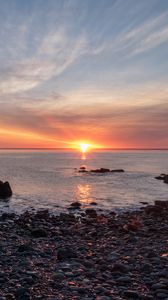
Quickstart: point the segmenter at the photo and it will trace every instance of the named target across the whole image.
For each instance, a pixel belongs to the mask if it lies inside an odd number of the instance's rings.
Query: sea
[[[0,150],[0,180],[5,181],[9,181],[13,191],[13,196],[9,199],[4,200],[0,198],[0,212],[14,212],[20,214],[27,210],[35,211],[41,209],[48,209],[51,213],[58,214],[61,212],[67,212],[71,203],[77,201],[81,203],[83,209],[92,207],[100,211],[107,212],[115,210],[118,211],[132,209],[138,209],[144,205],[143,202],[151,204],[156,200],[168,200],[168,185],[154,178],[161,173],[168,173],[168,150],[104,150],[90,151],[83,157],[80,152],[73,150]],[[79,173],[78,171],[81,166],[85,166],[88,170],[97,168],[124,169],[125,173],[109,173],[105,174],[85,173]],[[93,207],[94,203],[98,204]]]

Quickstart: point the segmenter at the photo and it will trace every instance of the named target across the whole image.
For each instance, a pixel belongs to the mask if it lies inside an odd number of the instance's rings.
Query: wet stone
[[[65,260],[69,258],[73,258],[77,257],[77,254],[70,248],[60,248],[57,253],[57,259],[60,260]]]
[[[112,272],[116,272],[117,271],[122,273],[126,273],[131,269],[129,267],[124,264],[120,263],[115,263],[117,264],[114,264],[112,268]]]
[[[135,291],[130,290],[126,290],[126,292],[125,290],[123,294],[124,296],[125,297],[133,299],[139,299],[140,297],[139,293]]]
[[[35,238],[43,238],[47,237],[47,233],[46,230],[40,228],[38,229],[34,229],[31,231],[31,235]]]
[[[168,294],[162,293],[158,293],[156,294],[157,298],[162,299],[167,299],[168,298]]]
[[[130,283],[131,282],[131,278],[128,276],[122,276],[118,278],[117,281],[117,282],[122,283]]]
[[[152,289],[156,290],[160,289],[164,289],[166,286],[166,285],[161,283],[157,283],[152,285]]]

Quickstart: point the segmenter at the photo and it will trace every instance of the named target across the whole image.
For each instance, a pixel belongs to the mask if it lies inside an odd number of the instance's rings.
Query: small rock
[[[96,218],[97,216],[97,212],[93,209],[89,208],[85,210],[86,215],[87,215],[92,218]]]
[[[117,263],[113,265],[112,272],[116,272],[117,271],[122,273],[126,273],[130,270],[129,269],[125,264],[121,263]]]
[[[74,209],[80,209],[81,205],[81,203],[77,202],[73,202],[73,204],[72,202],[70,206]]]
[[[123,276],[119,277],[116,281],[119,283],[126,283],[124,284],[129,283],[131,282],[131,278],[128,276]]]
[[[124,296],[125,297],[133,299],[139,299],[140,297],[138,293],[138,292],[131,290],[126,290],[126,292],[125,290],[123,294]]]
[[[32,251],[33,250],[31,246],[27,244],[23,244],[18,247],[18,252]]]
[[[157,283],[152,285],[152,289],[157,290],[158,289],[162,289],[166,288],[166,285],[161,283]]]
[[[47,237],[47,233],[46,230],[45,230],[41,228],[37,229],[33,229],[31,232],[31,235],[35,238]]]
[[[76,254],[72,249],[68,248],[62,248],[58,250],[57,255],[57,259],[60,260],[64,260],[68,258],[76,258],[77,256]]]

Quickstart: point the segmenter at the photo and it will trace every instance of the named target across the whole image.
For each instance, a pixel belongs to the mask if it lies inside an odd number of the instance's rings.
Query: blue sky
[[[0,103],[1,107],[0,116],[0,135],[1,147],[16,146],[28,146],[32,139],[31,146],[48,146],[58,147],[67,146],[74,140],[89,140],[95,143],[111,147],[168,147],[167,126],[168,64],[167,56],[168,50],[168,0],[150,0],[146,1],[126,0],[59,0],[33,0],[8,0],[4,1],[0,0]]]

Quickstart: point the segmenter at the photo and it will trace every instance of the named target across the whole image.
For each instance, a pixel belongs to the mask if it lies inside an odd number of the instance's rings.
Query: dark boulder
[[[4,184],[1,180],[0,182],[0,197],[1,199],[5,199],[11,197],[12,195],[12,190],[10,186],[9,182],[4,182]]]

